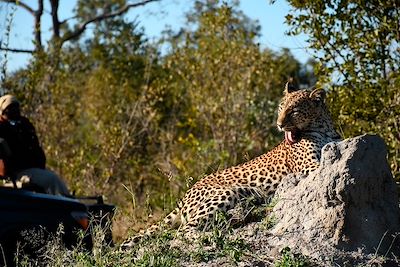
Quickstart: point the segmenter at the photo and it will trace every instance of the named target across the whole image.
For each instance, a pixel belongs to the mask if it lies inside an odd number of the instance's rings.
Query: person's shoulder
[[[25,116],[21,116],[19,120],[20,122],[24,124],[28,124],[32,125],[31,121],[26,117]]]
[[[19,123],[20,127],[26,130],[33,131],[35,131],[35,128],[31,121],[26,117],[22,116],[21,116],[19,120]]]

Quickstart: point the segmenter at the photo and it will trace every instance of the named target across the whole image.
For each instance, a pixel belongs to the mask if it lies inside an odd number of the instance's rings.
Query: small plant
[[[239,262],[241,258],[249,248],[247,244],[243,239],[239,238],[231,239],[223,235],[221,231],[214,230],[211,235],[207,235],[199,242],[200,248],[194,252],[190,254],[192,260],[196,262],[206,262],[212,259],[223,257],[228,257],[234,262]],[[204,248],[206,247],[210,248],[207,250]]]
[[[171,247],[170,241],[174,240],[176,235],[176,231],[170,230],[168,231],[161,231],[157,233],[153,236],[143,239],[136,245],[132,251],[128,251],[130,255],[135,255],[135,259],[133,260],[134,266],[178,266],[179,259],[182,257],[183,251],[178,247]]]
[[[273,211],[271,210],[275,207],[279,200],[277,197],[272,197],[274,198],[271,198],[266,208],[270,211]]]
[[[179,266],[179,265],[178,261],[181,256],[182,252],[179,248],[170,248],[165,250],[160,248],[159,248],[155,251],[151,251],[144,253],[142,257],[137,261],[136,261],[134,265],[136,266],[140,266],[147,267],[145,266],[162,267],[166,267]]]
[[[75,247],[65,247],[63,240],[64,231],[61,224],[56,233],[52,235],[41,229],[38,231],[23,232],[21,236],[26,237],[24,243],[21,243],[16,254],[16,266],[55,266],[53,267],[62,266],[127,266],[124,261],[132,259],[128,256],[124,257],[117,251],[101,238],[107,234],[105,230],[99,227],[94,227],[92,230],[93,242],[95,246],[94,250],[90,251],[85,244],[85,239],[88,237],[86,232],[82,231],[79,235],[80,239]]]
[[[285,247],[281,252],[281,259],[275,262],[274,266],[277,267],[306,267],[311,266],[311,265],[308,259],[304,256],[300,254],[294,253],[291,251],[289,247]]]
[[[260,205],[256,205],[254,206],[246,217],[246,222],[261,221],[265,222],[262,224],[264,225],[266,221],[266,229],[269,229],[273,227],[276,223],[276,219],[272,212],[273,207],[275,206],[277,202],[277,198],[271,198],[266,204]]]
[[[263,221],[261,225],[262,228],[266,230],[272,229],[277,223],[277,219],[274,214],[271,214],[267,216]]]
[[[214,258],[225,257],[229,257],[233,262],[238,262],[243,255],[249,248],[243,239],[239,238],[231,238],[227,235],[233,232],[230,221],[226,213],[219,211],[215,215],[211,230],[209,233],[205,233],[199,240],[199,245],[200,247],[198,251],[192,255],[196,256],[195,260],[207,261]],[[209,250],[205,250],[203,246],[209,247]]]
[[[207,262],[215,258],[215,253],[214,253],[211,251],[204,249],[203,245],[202,247],[201,245],[198,249],[190,253],[189,256],[190,260],[197,263],[203,262]]]

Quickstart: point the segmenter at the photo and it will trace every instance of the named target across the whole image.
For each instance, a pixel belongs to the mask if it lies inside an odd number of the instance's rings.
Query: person
[[[16,184],[16,181],[24,181],[24,187],[39,189],[43,192],[48,194],[70,196],[69,192],[65,184],[58,175],[46,168],[46,158],[43,150],[39,143],[35,128],[28,118],[21,115],[19,102],[15,96],[8,94],[0,97],[0,151],[0,175],[8,177]]]

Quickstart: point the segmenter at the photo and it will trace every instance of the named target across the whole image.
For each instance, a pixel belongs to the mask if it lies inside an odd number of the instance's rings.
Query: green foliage
[[[92,229],[92,233],[97,238],[93,238],[95,250],[89,252],[83,245],[83,240],[86,234],[85,232],[81,232],[81,239],[75,247],[68,249],[64,246],[62,237],[63,233],[62,227],[60,227],[56,234],[45,241],[38,233],[29,233],[26,240],[32,248],[32,242],[38,241],[42,245],[36,249],[38,250],[34,258],[29,254],[25,254],[23,250],[18,250],[16,257],[16,266],[26,267],[31,266],[55,266],[53,267],[63,266],[132,266],[133,259],[127,255],[122,255],[122,253],[102,242],[102,237],[107,233],[101,228],[95,227],[97,228]]]
[[[201,240],[199,247],[190,254],[190,259],[196,262],[202,261],[206,262],[212,259],[224,257],[228,257],[231,261],[235,262],[239,262],[241,258],[245,253],[249,251],[249,247],[243,239],[239,238],[233,239],[227,238],[223,232],[216,228],[214,228],[211,235],[206,234]]]
[[[160,266],[158,267],[167,266],[179,266],[178,261],[179,258],[182,257],[183,251],[178,247],[171,247],[169,242],[173,239],[172,233],[168,232],[164,232],[153,238],[146,240],[139,245],[139,248],[135,248],[138,250],[143,250],[142,254],[138,258],[134,263],[135,266]]]
[[[201,259],[205,261],[214,258],[227,257],[234,262],[239,262],[244,253],[248,251],[249,247],[247,243],[241,238],[237,237],[233,238],[228,236],[228,232],[231,235],[233,231],[232,227],[231,222],[228,217],[224,212],[218,211],[215,216],[212,225],[211,231],[200,236],[199,241],[199,247],[192,255],[195,261]],[[207,250],[203,249],[208,246]]]
[[[237,2],[223,3],[219,1],[196,1],[195,8],[187,15],[185,27],[178,32],[166,31],[162,40],[156,44],[150,44],[135,21],[129,21],[120,16],[94,24],[92,35],[64,45],[61,50],[51,48],[36,53],[28,67],[11,75],[1,84],[5,91],[17,95],[22,103],[23,111],[34,123],[47,156],[48,167],[61,175],[67,182],[71,190],[80,195],[103,194],[120,208],[116,220],[117,238],[123,236],[128,229],[134,230],[149,221],[154,220],[165,210],[171,210],[187,188],[203,175],[224,167],[239,163],[262,153],[276,144],[280,138],[275,126],[276,107],[282,94],[283,85],[290,76],[297,78],[304,87],[311,84],[313,77],[287,50],[276,52],[260,49],[256,40],[261,27],[239,11]],[[117,9],[126,1],[107,1],[108,5],[104,7],[105,1],[79,1],[76,9],[77,21],[84,21],[89,14],[97,14],[102,8]],[[64,27],[63,33],[74,30]]]
[[[309,37],[308,41],[310,48],[314,50],[317,63],[316,70],[320,86],[325,86],[329,90],[328,101],[334,116],[345,138],[365,133],[375,133],[384,138],[388,146],[390,165],[395,176],[400,180],[400,135],[399,107],[400,101],[400,83],[399,64],[400,60],[399,45],[399,2],[394,0],[385,1],[381,0],[369,1],[345,1],[341,0],[329,1],[306,1],[290,0],[293,10],[286,18],[288,23],[292,28],[290,34],[306,33]]]
[[[262,223],[262,228],[266,229],[269,230],[267,229],[272,229],[277,223],[278,222],[276,217],[272,214],[269,214],[269,215],[265,217]]]
[[[277,260],[274,265],[276,267],[304,267],[311,266],[310,262],[308,260],[305,256],[299,254],[295,254],[290,250],[291,249],[287,247],[281,250],[281,259]]]
[[[170,75],[164,80],[157,80],[156,86],[159,94],[155,104],[157,108],[162,108],[160,121],[168,121],[168,127],[175,125],[176,135],[172,136],[180,147],[185,146],[189,151],[182,154],[179,148],[172,148],[179,154],[172,152],[171,161],[184,175],[195,176],[204,171],[204,165],[209,167],[206,173],[212,172],[220,166],[224,167],[242,161],[242,153],[259,154],[267,147],[269,148],[277,142],[274,119],[278,100],[281,96],[282,81],[299,72],[299,65],[287,50],[277,55],[268,50],[261,51],[255,41],[258,26],[250,21],[233,6],[210,1],[205,4],[197,3],[195,12],[188,15],[188,26],[178,34],[168,33],[171,37],[165,39],[172,51],[163,59],[163,67]],[[195,163],[200,161],[205,163],[197,168]]]
[[[228,258],[232,263],[240,261],[244,253],[248,251],[248,246],[241,238],[229,238],[217,230],[209,233],[199,233],[202,237],[199,242],[190,241],[184,238],[177,237],[177,231],[167,231],[159,232],[154,236],[143,239],[131,250],[126,252],[121,251],[116,247],[111,247],[103,242],[106,232],[100,227],[96,227],[91,230],[94,237],[94,247],[93,251],[88,251],[78,241],[78,245],[72,248],[68,249],[62,244],[62,229],[54,236],[45,242],[42,237],[31,233],[27,237],[27,241],[31,243],[37,240],[41,242],[36,257],[26,254],[21,250],[17,255],[17,266],[25,267],[32,266],[139,266],[161,266],[165,267],[180,266],[182,262],[208,262],[215,259],[222,258]],[[86,234],[82,232],[82,240]]]

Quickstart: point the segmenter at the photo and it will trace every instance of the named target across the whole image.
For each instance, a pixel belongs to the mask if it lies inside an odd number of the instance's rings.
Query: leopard
[[[186,193],[175,209],[167,215],[161,223],[171,228],[195,229],[216,217],[217,212],[225,212],[235,207],[237,203],[249,196],[266,199],[271,197],[284,177],[293,173],[300,173],[306,175],[319,168],[322,148],[328,143],[341,140],[340,136],[335,129],[333,121],[326,105],[326,92],[322,89],[300,89],[294,85],[292,81],[288,81],[285,86],[283,96],[278,106],[277,127],[284,135],[284,139],[270,151],[242,164],[218,171],[206,176],[195,183]],[[125,249],[130,248],[137,242],[137,238],[132,238],[122,243],[121,247]],[[149,235],[160,229],[160,223],[152,226],[141,235]]]

